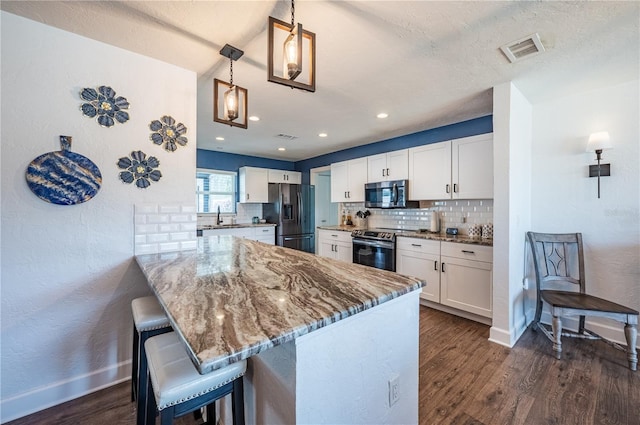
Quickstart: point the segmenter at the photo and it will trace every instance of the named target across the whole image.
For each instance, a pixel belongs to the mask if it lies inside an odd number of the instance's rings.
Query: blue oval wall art
[[[28,166],[26,173],[26,181],[31,191],[42,200],[59,205],[71,205],[83,203],[93,198],[100,189],[102,181],[102,175],[96,164],[86,157],[71,151],[72,136],[60,136],[61,151],[48,152],[34,159]]]

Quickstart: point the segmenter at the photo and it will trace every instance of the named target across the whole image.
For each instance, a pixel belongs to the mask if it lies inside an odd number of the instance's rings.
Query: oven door
[[[395,271],[395,243],[390,241],[379,241],[366,239],[354,238],[352,239],[353,247],[353,263],[365,265],[377,268],[391,271]]]

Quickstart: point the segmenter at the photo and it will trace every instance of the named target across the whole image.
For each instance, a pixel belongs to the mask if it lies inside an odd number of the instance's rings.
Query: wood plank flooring
[[[421,306],[420,329],[420,378],[419,411],[420,425],[452,424],[459,425],[486,425],[599,424],[640,425],[640,372],[631,372],[628,368],[625,354],[601,342],[563,338],[563,360],[556,360],[553,356],[551,346],[541,332],[527,331],[513,349],[509,349],[487,341],[490,327]],[[107,425],[135,425],[135,404],[129,402],[129,381],[112,387],[8,423],[7,425],[74,425],[78,424]],[[181,425],[195,424],[192,416],[187,416],[176,422]]]

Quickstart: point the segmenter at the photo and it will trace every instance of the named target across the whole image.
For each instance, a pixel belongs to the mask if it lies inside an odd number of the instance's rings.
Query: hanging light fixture
[[[302,28],[302,23],[295,24],[295,2],[291,0],[291,25],[285,22],[269,16],[268,47],[268,81],[313,92],[315,91],[315,34]],[[281,69],[276,69],[274,65],[280,62],[283,64]],[[282,49],[275,47],[281,43]],[[282,58],[279,56],[282,50]]]
[[[247,129],[247,105],[248,93],[247,89],[241,87],[233,84],[233,61],[238,60],[245,52],[227,44],[220,50],[220,54],[228,58],[230,63],[230,79],[229,83],[218,79],[214,79],[214,121],[232,126],[243,128]]]

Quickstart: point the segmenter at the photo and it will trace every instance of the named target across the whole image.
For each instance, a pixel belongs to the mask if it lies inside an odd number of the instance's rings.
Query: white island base
[[[265,351],[250,358],[245,379],[245,411],[247,424],[418,424],[419,290],[417,290]],[[390,381],[397,379],[398,399],[390,406]],[[222,413],[226,424],[231,424],[230,400],[226,400]]]

